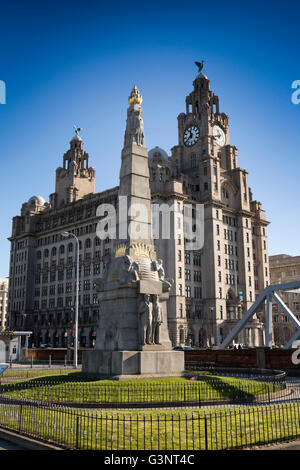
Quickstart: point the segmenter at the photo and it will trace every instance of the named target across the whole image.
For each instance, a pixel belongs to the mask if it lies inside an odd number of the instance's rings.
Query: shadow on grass
[[[248,382],[242,379],[234,379],[234,377],[232,381],[225,380],[221,377],[215,376],[210,377],[198,377],[198,382],[204,382],[212,388],[220,399],[224,399],[236,401],[243,401],[245,400],[250,403],[256,401],[257,394],[264,393],[268,393],[268,384],[263,382]]]
[[[53,386],[62,384],[75,383],[82,383],[95,382],[95,379],[83,377],[79,377],[78,372],[72,372],[65,375],[48,375],[36,377],[22,381],[13,383],[5,384],[0,385],[1,393],[6,393],[23,390],[27,390],[41,386]]]

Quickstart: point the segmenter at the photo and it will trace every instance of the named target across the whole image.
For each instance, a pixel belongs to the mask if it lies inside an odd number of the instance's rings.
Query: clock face
[[[185,130],[183,137],[183,141],[184,145],[190,147],[194,145],[198,140],[200,136],[200,131],[198,127],[194,125],[192,125]]]
[[[225,134],[222,128],[217,125],[214,125],[213,128],[213,135],[215,138],[216,143],[220,146],[224,146],[225,144]]]

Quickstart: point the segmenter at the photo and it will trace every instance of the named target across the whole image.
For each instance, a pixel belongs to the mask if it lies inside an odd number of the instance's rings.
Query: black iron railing
[[[86,412],[55,405],[43,405],[37,402],[14,405],[7,399],[2,397],[0,403],[0,427],[62,446],[62,448],[92,450],[213,450],[234,449],[300,437],[300,403],[291,403],[245,407],[224,408],[219,410],[191,411],[160,413],[147,411],[138,413],[105,412],[97,410]]]
[[[15,399],[27,400],[68,405],[80,405],[104,407],[127,407],[174,406],[218,404],[229,403],[253,403],[266,401],[270,402],[274,398],[279,399],[287,394],[285,378],[275,379],[263,381],[259,380],[247,380],[216,377],[197,380],[197,376],[192,376],[190,380],[178,382],[174,381],[169,383],[161,382],[144,384],[142,380],[134,383],[108,382],[104,381],[96,383],[84,382],[70,382],[48,381],[43,378],[25,382],[5,384],[0,385],[0,394]]]

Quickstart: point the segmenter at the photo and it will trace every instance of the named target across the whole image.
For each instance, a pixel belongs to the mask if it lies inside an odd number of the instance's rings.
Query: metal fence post
[[[20,405],[19,418],[19,432],[21,432],[22,419],[22,415],[23,409],[22,404]]]
[[[76,420],[76,449],[79,449],[79,415],[77,415]]]
[[[207,424],[207,418],[208,417],[204,416],[204,420],[205,434],[205,450],[208,450],[208,439]]]

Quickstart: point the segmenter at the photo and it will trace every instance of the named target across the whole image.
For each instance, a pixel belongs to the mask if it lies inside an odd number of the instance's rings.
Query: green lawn
[[[136,402],[141,403],[187,401],[198,401],[229,399],[241,398],[253,401],[257,395],[267,394],[278,390],[278,386],[271,383],[266,383],[253,380],[241,379],[236,378],[193,374],[196,380],[192,381],[187,378],[149,379],[141,379],[124,381],[83,379],[75,375],[72,370],[68,373],[57,375],[41,376],[15,383],[2,384],[2,393],[12,396],[41,401],[64,403],[68,402],[75,403],[131,403]]]
[[[155,410],[123,411],[112,409],[108,411],[67,408],[62,407],[65,402],[112,402],[119,400],[130,403],[137,401],[150,404],[158,400],[171,401],[177,399],[211,400],[224,398],[245,397],[250,401],[257,395],[276,391],[278,386],[258,381],[193,373],[196,380],[192,381],[187,378],[145,379],[123,381],[83,379],[75,375],[73,370],[62,372],[46,370],[44,375],[37,377],[26,376],[26,380],[17,383],[1,384],[4,395],[59,402],[60,406],[52,405],[36,406],[27,404],[15,405],[9,402],[0,402],[0,425],[30,435],[64,445],[65,447],[83,449],[134,450],[167,450],[232,449],[257,444],[261,444],[300,436],[300,404],[294,402],[289,404],[206,409]]]
[[[39,436],[47,440],[65,445],[66,447],[82,449],[135,450],[194,450],[205,449],[210,450],[233,449],[245,446],[267,443],[285,439],[300,437],[300,421],[299,416],[300,404],[296,403],[248,407],[238,407],[214,410],[188,410],[157,412],[146,410],[136,412],[113,410],[106,412],[99,410],[90,412],[86,410],[69,410],[57,407],[47,408],[24,406],[16,406],[0,404],[0,425],[19,430],[23,433],[35,436]]]

